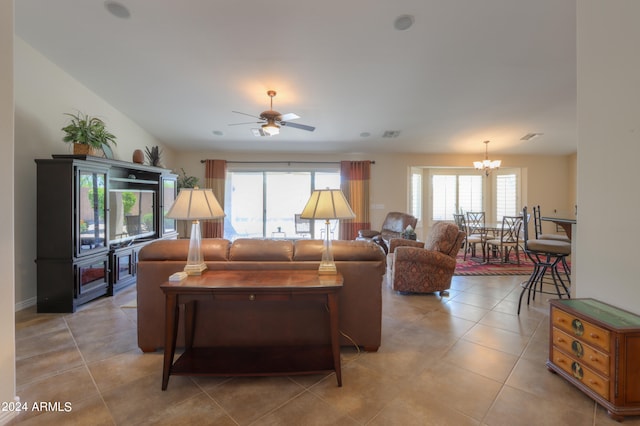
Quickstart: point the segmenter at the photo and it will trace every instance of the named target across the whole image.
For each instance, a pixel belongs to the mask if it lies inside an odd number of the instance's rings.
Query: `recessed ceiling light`
[[[397,17],[394,22],[394,27],[396,30],[403,31],[408,29],[413,25],[414,21],[414,17],[411,15],[406,14]]]
[[[371,134],[368,132],[362,132],[361,134],[360,132],[360,137],[361,137],[365,138],[370,136]]]
[[[217,136],[222,136],[225,134],[222,131],[218,130],[214,130],[212,133]]]
[[[130,12],[127,7],[120,3],[112,0],[108,0],[104,2],[105,8],[113,15],[119,18],[125,19],[130,17]]]

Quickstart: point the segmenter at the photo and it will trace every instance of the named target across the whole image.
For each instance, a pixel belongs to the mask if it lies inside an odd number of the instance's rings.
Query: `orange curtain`
[[[346,220],[341,220],[340,233],[340,239],[347,240],[351,240],[356,238],[358,234],[358,230],[365,229],[371,229],[369,210],[369,199],[370,171],[371,161],[341,161],[341,189],[350,205],[356,216],[354,219]]]
[[[212,189],[213,192],[222,208],[224,209],[225,191],[226,167],[227,165],[225,160],[205,160],[205,187]],[[224,234],[224,218],[220,219],[202,221],[202,238],[223,238]]]

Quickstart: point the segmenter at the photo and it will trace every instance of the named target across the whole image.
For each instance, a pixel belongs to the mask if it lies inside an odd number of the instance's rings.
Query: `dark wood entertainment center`
[[[165,214],[175,199],[177,191],[177,176],[167,169],[91,156],[54,155],[52,159],[36,159],[37,175],[37,312],[73,312],[80,305],[101,296],[108,295],[136,282],[137,253],[143,246],[156,239],[175,239],[178,235],[175,220],[164,218]]]

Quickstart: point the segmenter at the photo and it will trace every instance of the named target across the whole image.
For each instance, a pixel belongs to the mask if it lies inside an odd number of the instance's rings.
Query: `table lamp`
[[[200,220],[221,218],[225,216],[224,212],[211,189],[202,189],[195,187],[181,189],[176,199],[165,216],[168,218],[182,220],[191,220],[192,224],[187,263],[183,271],[189,275],[199,275],[207,268],[204,262],[201,245],[201,233]]]
[[[336,274],[337,272],[331,248],[330,231],[330,220],[335,219],[351,219],[357,217],[349,205],[341,190],[328,188],[323,190],[314,190],[310,197],[300,216],[303,219],[324,219],[326,227],[326,238],[324,242],[324,248],[318,274]]]

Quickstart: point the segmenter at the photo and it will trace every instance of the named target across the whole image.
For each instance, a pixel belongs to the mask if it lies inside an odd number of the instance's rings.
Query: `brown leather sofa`
[[[389,212],[386,217],[383,223],[380,231],[370,230],[359,230],[357,240],[372,240],[382,246],[386,253],[388,250],[391,238],[402,238],[402,234],[409,225],[415,230],[418,219],[415,217],[409,214],[401,212]]]
[[[330,340],[327,313],[315,302],[304,301],[288,302],[285,307],[281,302],[248,303],[236,301],[209,300],[197,301],[194,346],[249,346],[272,344],[325,343]],[[367,351],[376,351],[381,344],[381,286],[386,267],[385,253],[371,241],[332,241],[333,253],[337,269],[344,277],[344,284],[339,296],[339,326],[342,345],[357,345]],[[231,243],[225,239],[202,239],[204,260],[210,270],[237,270],[241,269],[262,270],[317,270],[320,262],[323,244],[322,240],[281,240],[239,239]],[[154,351],[164,346],[165,304],[164,295],[159,286],[172,274],[184,268],[188,252],[189,240],[160,240],[145,246],[138,255],[137,301],[138,305],[138,345],[145,352]],[[183,346],[182,315],[177,344]]]

